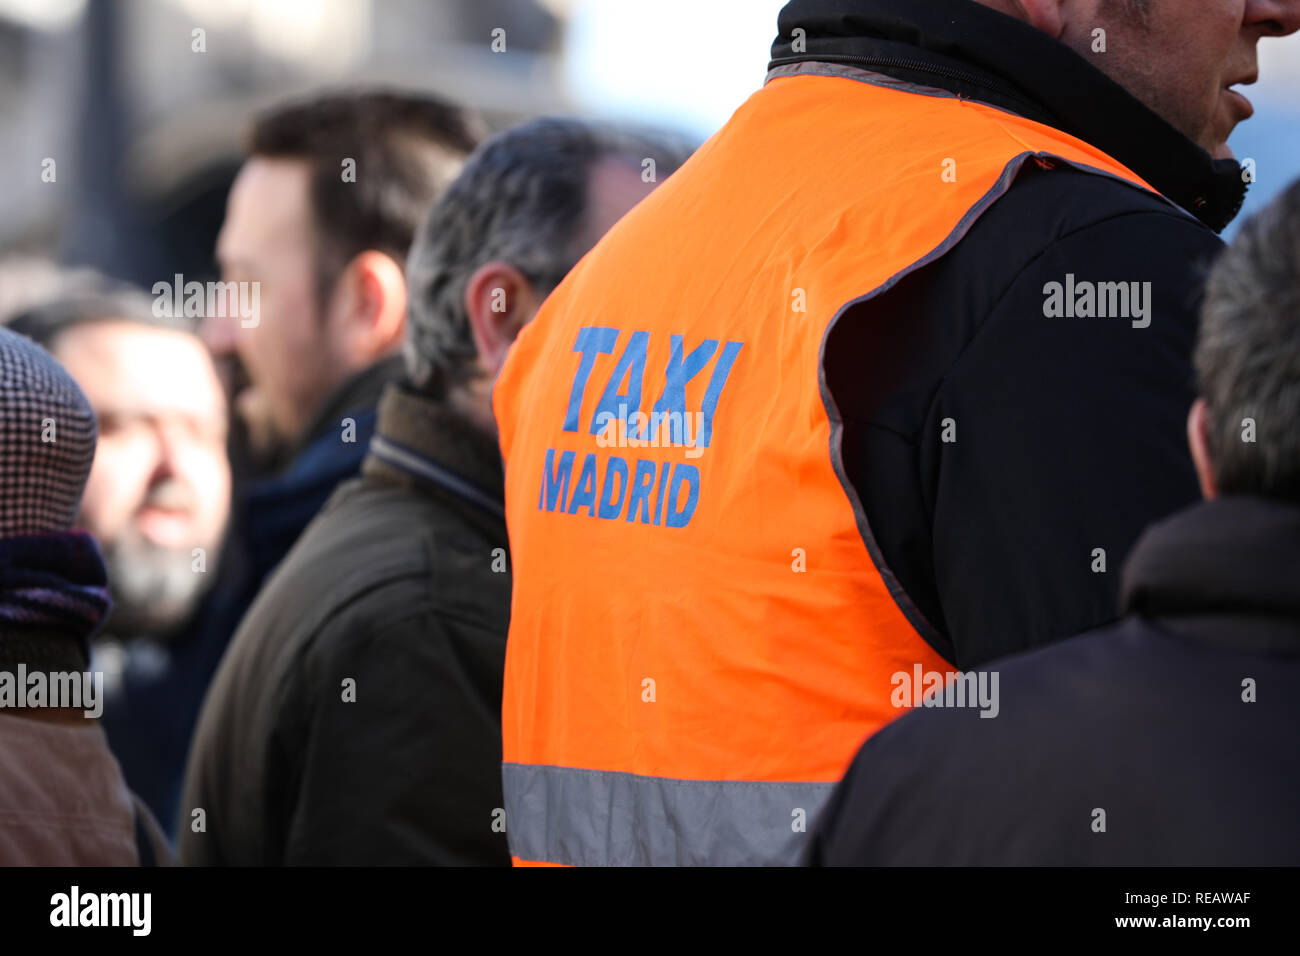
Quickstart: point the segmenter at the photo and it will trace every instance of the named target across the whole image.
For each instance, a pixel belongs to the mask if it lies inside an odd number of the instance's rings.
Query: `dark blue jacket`
[[[1153,527],[1141,538],[1124,572],[1124,620],[1112,627],[988,666],[999,675],[997,717],[985,718],[977,708],[920,708],[878,732],[862,749],[821,817],[809,858],[816,865],[1068,865],[1253,866],[1300,865],[1300,692],[1300,507],[1249,498],[1225,498],[1193,507]]]

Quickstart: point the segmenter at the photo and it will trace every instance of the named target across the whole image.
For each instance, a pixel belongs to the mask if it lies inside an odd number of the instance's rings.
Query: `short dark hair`
[[[549,294],[598,238],[585,230],[592,169],[602,159],[620,158],[645,170],[653,159],[655,178],[667,177],[682,164],[692,151],[685,141],[667,134],[639,131],[573,119],[545,117],[506,130],[483,144],[470,158],[461,174],[429,213],[411,250],[407,265],[409,315],[405,353],[409,379],[417,387],[436,395],[471,378],[477,354],[464,301],[467,282],[477,267],[497,259],[517,268],[541,295]]]
[[[457,174],[480,137],[478,122],[456,106],[429,94],[388,90],[330,92],[275,107],[256,117],[248,139],[248,152],[257,157],[303,159],[310,165],[310,200],[317,238],[315,255],[317,299],[324,303],[346,263],[365,250],[379,250],[402,264],[424,213]],[[344,161],[354,161],[355,181],[343,180]]]
[[[27,337],[51,352],[55,351],[57,340],[65,331],[88,323],[109,320],[124,320],[161,329],[197,334],[196,324],[188,318],[154,314],[153,299],[134,286],[95,274],[80,274],[72,281],[67,282],[52,296],[27,307],[6,320],[3,324],[13,332]]]
[[[1300,184],[1298,180],[1261,212],[1246,222],[1230,247],[1220,256],[1208,281],[1196,358],[1200,392],[1207,405],[1207,444],[1216,483],[1220,493],[1254,495],[1300,503],[1300,343]],[[1248,418],[1253,422],[1253,440],[1247,440]]]

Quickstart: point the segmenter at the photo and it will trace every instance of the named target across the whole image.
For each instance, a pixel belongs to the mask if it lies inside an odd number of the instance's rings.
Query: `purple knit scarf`
[[[65,532],[0,538],[0,631],[10,627],[55,631],[88,641],[103,621],[111,607],[106,570],[95,539],[85,532]]]

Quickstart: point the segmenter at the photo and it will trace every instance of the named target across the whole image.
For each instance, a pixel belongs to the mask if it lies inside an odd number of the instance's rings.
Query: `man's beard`
[[[215,360],[231,409],[228,451],[233,475],[237,483],[241,484],[274,474],[285,464],[290,445],[289,441],[272,431],[261,418],[253,424],[246,420],[240,409],[239,394],[251,385],[246,368],[236,355],[228,355]]]
[[[125,639],[142,636],[165,640],[173,638],[190,617],[215,576],[217,548],[208,548],[205,571],[194,571],[192,553],[188,550],[160,547],[149,542],[129,528],[117,541],[102,548],[114,604],[106,626],[108,632]]]

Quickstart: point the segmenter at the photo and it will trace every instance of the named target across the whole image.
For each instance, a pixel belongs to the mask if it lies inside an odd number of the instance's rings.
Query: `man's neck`
[[[491,406],[491,398],[490,385],[484,385],[476,378],[469,383],[452,389],[448,396],[448,405],[455,414],[484,433],[485,437],[494,442],[497,440],[497,429]]]

